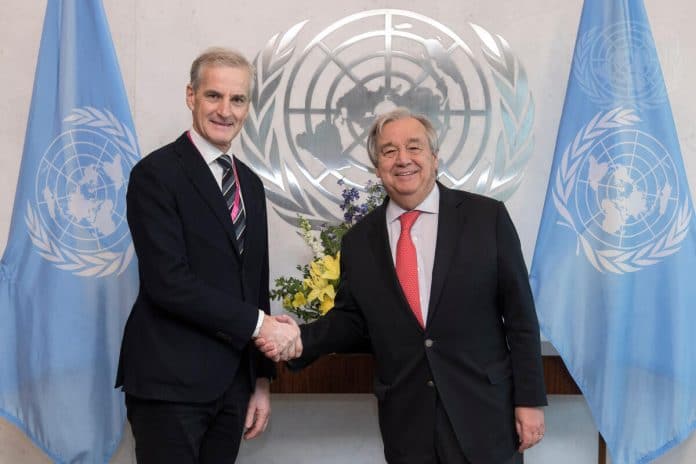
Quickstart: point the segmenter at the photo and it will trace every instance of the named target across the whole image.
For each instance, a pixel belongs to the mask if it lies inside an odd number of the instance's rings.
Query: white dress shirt
[[[218,148],[213,145],[197,133],[194,128],[190,128],[189,134],[193,143],[201,154],[204,160],[208,166],[222,192],[222,179],[224,172],[224,168],[216,160],[224,153]],[[241,187],[239,190],[240,200],[244,205],[244,203]],[[232,160],[234,167],[234,155],[227,153]]]
[[[440,193],[437,183],[423,201],[423,202],[413,209],[421,212],[411,229],[411,235],[416,251],[418,267],[418,278],[419,292],[423,321],[427,320],[436,245],[439,211],[439,201]],[[394,264],[396,260],[396,249],[401,230],[400,216],[407,211],[400,207],[393,201],[389,201],[386,211],[386,222],[391,252]]]

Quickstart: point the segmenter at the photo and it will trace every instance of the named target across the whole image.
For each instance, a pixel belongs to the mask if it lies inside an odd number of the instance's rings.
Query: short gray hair
[[[368,135],[367,142],[367,147],[368,155],[374,167],[377,167],[379,154],[377,151],[377,139],[381,134],[385,125],[398,120],[412,118],[417,120],[424,126],[430,150],[436,156],[439,150],[438,137],[436,132],[432,124],[426,116],[411,112],[408,108],[402,107],[398,107],[389,112],[379,115],[373,122]]]
[[[190,84],[195,92],[200,84],[201,70],[206,66],[224,66],[236,68],[245,68],[249,71],[250,83],[248,91],[250,95],[254,87],[255,75],[255,68],[241,53],[234,50],[221,47],[212,47],[207,49],[194,60],[191,66],[190,75]]]

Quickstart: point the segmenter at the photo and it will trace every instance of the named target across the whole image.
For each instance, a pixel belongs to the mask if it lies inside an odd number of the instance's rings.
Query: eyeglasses
[[[388,146],[383,147],[379,153],[382,157],[390,159],[396,157],[402,148],[391,145],[386,145]],[[417,156],[421,154],[424,150],[423,146],[419,144],[408,144],[407,146],[403,147],[407,153],[411,156]]]

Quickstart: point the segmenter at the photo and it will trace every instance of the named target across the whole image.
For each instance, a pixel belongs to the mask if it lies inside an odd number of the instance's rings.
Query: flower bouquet
[[[270,293],[272,299],[281,301],[283,308],[306,322],[317,318],[325,314],[333,307],[340,276],[340,248],[343,235],[354,225],[383,201],[385,193],[381,183],[368,182],[365,189],[367,196],[364,202],[360,204],[360,192],[354,187],[347,187],[340,179],[337,183],[343,187],[341,209],[344,214],[343,222],[336,224],[322,224],[315,231],[310,221],[302,216],[298,217],[299,232],[305,242],[312,249],[313,257],[310,263],[296,266],[303,278],[281,276],[275,280],[275,286]]]

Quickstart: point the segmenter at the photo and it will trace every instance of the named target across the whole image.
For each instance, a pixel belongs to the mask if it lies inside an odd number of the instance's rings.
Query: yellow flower
[[[323,257],[322,262],[323,272],[321,273],[321,277],[328,280],[335,280],[339,278],[340,272],[340,251],[335,257],[327,255]]]
[[[325,288],[324,295],[327,296],[333,301],[336,295],[336,291],[334,286],[330,284]]]
[[[290,295],[287,295],[283,297],[282,304],[285,309],[291,309],[292,307],[292,300]]]
[[[329,297],[334,298],[335,296],[335,290],[332,284],[328,280],[320,278],[318,278],[313,281],[311,286],[311,290],[307,298],[311,301],[316,300],[323,300],[324,296],[328,295]]]
[[[304,306],[307,302],[305,295],[301,292],[297,292],[294,296],[294,298],[292,302],[292,307],[297,308]]]
[[[332,309],[334,305],[334,297],[328,296],[330,295],[325,295],[320,305],[319,309],[322,315],[325,315],[328,311]]]
[[[320,300],[325,294],[328,287],[332,288],[328,283],[328,282],[322,279],[317,282],[313,282],[311,289],[307,297],[308,301]]]
[[[310,277],[313,281],[314,280],[320,277],[322,273],[323,269],[322,259],[316,259],[310,263]]]

